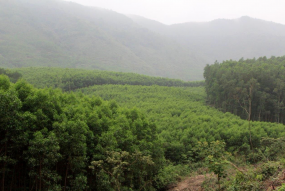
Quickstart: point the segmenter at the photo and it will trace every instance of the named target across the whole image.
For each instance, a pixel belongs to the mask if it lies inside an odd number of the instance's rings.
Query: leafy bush
[[[269,178],[271,176],[275,174],[280,165],[279,163],[275,162],[269,162],[262,164],[262,166],[260,168],[260,172],[262,175],[262,179],[265,180]]]

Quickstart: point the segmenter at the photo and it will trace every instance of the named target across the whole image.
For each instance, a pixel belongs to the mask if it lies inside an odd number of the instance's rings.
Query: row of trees
[[[165,86],[172,87],[170,86],[191,87],[195,87],[204,85],[204,81],[190,82],[185,82],[180,80],[174,79],[165,78],[157,77],[153,77],[131,73],[114,72],[94,70],[74,69],[50,68],[23,68],[15,70],[22,74],[24,79],[25,79],[30,83],[34,85],[39,88],[49,87],[60,88],[66,91],[72,91],[77,89],[91,86],[95,85],[112,84],[118,84],[122,85],[126,84],[133,85],[142,85],[149,86],[154,85]]]
[[[156,125],[148,121],[146,117],[136,109],[127,109],[119,107],[114,101],[107,102],[93,96],[76,95],[72,93],[63,93],[58,89],[36,89],[22,80],[14,84],[10,83],[7,76],[0,75],[0,170],[1,190],[103,190],[153,190],[158,184],[158,173],[163,170],[164,160],[163,151],[158,139]]]
[[[257,59],[251,59],[235,61],[229,60],[220,64],[216,62],[215,64],[206,66],[204,72],[206,92],[209,104],[221,109],[223,112],[230,112],[242,117],[242,118],[257,121],[264,121],[281,123],[285,123],[285,75],[285,56],[281,57],[272,57],[268,59],[265,57],[261,57]]]

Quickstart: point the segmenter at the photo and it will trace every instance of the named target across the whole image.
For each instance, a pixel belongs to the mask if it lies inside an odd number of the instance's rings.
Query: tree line
[[[114,72],[106,71],[94,70],[74,69],[52,68],[39,68],[32,67],[28,68],[18,68],[14,70],[22,74],[24,79],[25,79],[36,87],[41,88],[47,87],[60,88],[65,91],[72,91],[77,89],[91,86],[95,85],[112,84],[125,85],[123,84],[134,85],[143,85],[148,86],[155,85],[172,87],[176,86],[181,87],[196,87],[204,85],[204,81],[198,81],[188,82],[176,79],[172,79],[159,77],[151,77],[149,76],[131,73]]]
[[[264,121],[280,123],[285,123],[285,75],[285,56],[281,57],[270,57],[272,58],[261,57],[257,59],[241,59],[237,61],[228,60],[221,63],[216,62],[215,64],[206,66],[204,71],[205,83],[205,88],[206,90],[208,103],[213,106],[220,109],[225,112],[230,112],[239,116],[245,119],[248,119],[256,121]]]

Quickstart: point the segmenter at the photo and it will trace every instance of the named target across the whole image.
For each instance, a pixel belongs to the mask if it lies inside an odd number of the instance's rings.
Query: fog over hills
[[[105,9],[83,6],[75,3],[59,0],[12,0],[8,1],[0,1],[0,67],[17,67],[38,66],[80,68],[141,73],[148,75],[182,79],[183,80],[203,80],[203,69],[206,64],[211,64],[218,60],[248,58],[264,56],[278,56],[285,55],[285,26],[283,25],[247,17],[234,20],[227,20],[221,19],[203,23],[187,23],[171,25],[165,25],[155,21],[132,15],[128,16]]]
[[[168,37],[164,37],[138,25],[127,16],[111,11],[103,9],[83,6],[75,3],[52,0],[47,1],[27,0],[14,0],[10,1],[0,1],[0,67],[50,66],[77,68],[85,68],[129,72],[133,72],[150,75],[174,78],[179,78],[185,80],[198,80],[202,79],[202,71],[206,62],[196,54]]]
[[[165,36],[170,37],[185,45],[193,50],[200,52],[207,61],[213,63],[214,60],[222,61],[230,59],[237,60],[243,57],[245,58],[249,58],[265,56],[269,57],[274,56],[280,56],[285,55],[285,25],[252,18],[245,16],[238,19],[231,20],[223,19],[214,20],[210,22],[206,22],[194,23],[196,22],[169,25],[165,25],[161,23],[138,16],[132,15],[128,17],[131,18],[140,25]]]

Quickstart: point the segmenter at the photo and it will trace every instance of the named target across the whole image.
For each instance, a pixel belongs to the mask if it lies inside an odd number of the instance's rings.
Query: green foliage
[[[47,132],[47,129],[43,129],[42,131],[38,131],[34,133],[34,138],[29,141],[28,151],[26,151],[28,165],[30,166],[29,177],[39,184],[36,188],[43,189],[49,187],[55,188],[55,187],[59,188],[61,186],[57,183],[60,181],[61,177],[59,176],[54,168],[61,157],[59,143],[56,136],[53,132]],[[43,135],[48,134],[49,135]]]
[[[218,190],[217,185],[217,178],[211,175],[209,177],[205,177],[205,179],[202,184],[201,186],[203,190],[208,191],[214,191]]]
[[[262,180],[266,180],[267,179],[271,176],[274,175],[279,167],[280,164],[275,162],[268,162],[264,164],[260,167],[261,174],[262,176]]]
[[[236,175],[233,180],[229,185],[227,189],[227,190],[232,191],[244,190],[245,191],[258,191],[262,189],[261,180],[260,180],[262,176],[258,175],[255,171],[251,170],[247,171],[249,172],[237,172]]]
[[[218,141],[214,141],[209,144],[206,142],[203,143],[199,142],[199,149],[201,150],[201,154],[206,156],[205,160],[208,168],[209,168],[210,172],[213,172],[216,176],[217,174],[217,182],[219,190],[221,190],[221,178],[225,178],[226,176],[226,167],[229,163],[227,160],[227,158],[229,154],[225,152],[225,143],[217,140]]]
[[[226,153],[225,152],[225,144],[224,142],[216,141],[215,142],[211,142],[207,151],[206,151],[208,155],[206,158],[206,160],[208,167],[210,171],[215,173],[218,177],[218,182],[220,179],[221,178],[226,176],[225,171],[225,167],[228,163],[228,162],[225,157]],[[218,183],[219,185],[219,182]]]
[[[180,165],[182,164],[176,165],[165,163],[165,167],[161,169],[156,177],[155,181],[158,189],[163,189],[168,185],[175,183],[180,180],[181,180],[181,176],[188,176],[192,169],[190,169],[188,165]]]
[[[0,90],[4,90],[5,91],[9,89],[10,85],[10,81],[8,77],[3,75],[0,75]]]
[[[162,147],[157,135],[156,125],[148,120],[139,110],[122,108],[113,101],[108,102],[95,97],[91,97],[80,94],[68,93],[63,93],[59,90],[45,89],[37,89],[28,84],[23,79],[14,84],[8,82],[8,86],[0,90],[0,169],[2,181],[1,190],[100,190],[99,185],[112,185],[113,179],[99,171],[93,174],[89,167],[92,161],[102,161],[108,170],[112,169],[119,173],[115,174],[126,188],[134,188],[134,190],[148,190],[155,187],[154,179],[163,167],[164,156]],[[118,160],[122,160],[122,164],[129,164],[119,171],[113,169]],[[119,172],[124,172],[123,181]],[[6,83],[9,78],[3,77]]]
[[[283,156],[284,154],[285,141],[284,137],[280,137],[282,138],[273,139],[275,138],[262,138],[261,141],[261,147],[260,152],[262,153],[264,160],[269,161],[275,160],[278,158],[276,157]]]
[[[30,93],[31,95],[32,88],[33,87],[24,80],[22,79],[18,81],[15,85],[15,90],[17,91],[19,99],[23,102],[24,102],[29,95]]]
[[[259,191],[257,190],[265,190],[269,189],[265,186],[269,186],[268,183],[275,189],[279,184],[280,186],[280,177],[278,177],[278,173],[280,172],[280,163],[278,162],[265,162],[267,163],[262,163],[257,167],[245,166],[248,167],[244,170],[238,170],[235,175],[236,176],[230,177],[228,177],[228,181],[223,185],[226,187],[226,190],[244,190],[248,191],[253,190]]]
[[[233,113],[243,118],[256,121],[266,121],[271,122],[284,123],[284,117],[285,88],[284,84],[285,80],[284,78],[285,70],[284,63],[285,65],[285,57],[272,57],[268,59],[265,57],[261,57],[257,59],[251,59],[235,61],[224,61],[222,64],[216,63],[210,66],[208,64],[205,68],[204,74],[206,86],[206,91],[209,104],[213,105],[223,111]]]
[[[155,164],[150,156],[145,156],[140,152],[136,151],[132,154],[126,151],[118,152],[110,151],[112,152],[107,152],[107,157],[105,161],[101,160],[91,162],[92,166],[89,167],[98,175],[108,177],[110,184],[108,190],[155,190],[152,186],[152,180],[147,178],[151,175],[151,170]],[[104,183],[99,183],[97,190],[105,190],[107,189],[100,186]]]
[[[57,190],[122,190],[139,190],[164,189],[167,184],[175,182],[182,176],[192,172],[196,167],[208,165],[209,169],[217,174],[217,180],[222,189],[232,187],[240,188],[233,180],[220,179],[226,174],[227,152],[231,152],[239,155],[248,156],[247,160],[273,160],[282,157],[284,141],[284,125],[278,124],[254,121],[251,126],[253,144],[257,151],[252,157],[249,144],[248,122],[232,114],[222,112],[205,104],[206,95],[203,87],[180,87],[182,81],[172,87],[153,85],[145,83],[149,78],[145,77],[142,83],[146,85],[98,85],[87,87],[79,84],[77,92],[64,93],[59,89],[36,89],[24,80],[20,80],[14,84],[10,83],[8,87],[0,90],[0,158],[1,164],[0,169],[3,181],[2,188],[13,190],[17,189],[42,190],[48,189]],[[264,170],[264,176],[260,169],[252,179],[254,185],[244,184],[245,189],[254,188],[262,180],[266,173],[273,172],[271,166]],[[35,81],[40,87],[45,79],[34,78],[30,73],[30,79],[40,79]],[[116,80],[120,82],[127,81],[122,73]],[[50,69],[52,76],[56,76],[53,72],[57,70],[59,74],[66,70]],[[109,79],[107,74],[116,76],[118,73],[106,73],[105,79]],[[161,79],[162,84],[168,82],[168,79]],[[89,77],[83,71],[82,78]],[[47,80],[47,84],[51,84],[54,80]],[[78,72],[74,71],[74,77],[76,76]],[[135,74],[131,79],[136,80]],[[8,78],[4,76],[6,83]],[[48,69],[38,69],[44,71]],[[92,166],[93,170],[88,167]]]
[[[239,168],[232,163],[229,163],[235,168],[236,172],[234,174],[232,169],[226,170],[229,172],[227,176],[223,181],[221,187],[224,190],[228,190],[232,191],[243,190],[247,191],[254,190],[258,191],[261,190],[268,190],[269,185],[274,191],[281,184],[283,179],[283,174],[280,162],[277,161],[263,162],[256,165],[246,165],[241,168]],[[211,187],[211,183],[205,181],[205,187]]]
[[[126,84],[131,85],[143,85],[148,86],[155,85],[173,87],[173,86],[184,87],[196,87],[204,85],[204,81],[197,81],[187,82],[176,79],[163,78],[159,77],[153,77],[131,73],[111,72],[95,70],[73,69],[51,68],[39,68],[32,67],[28,68],[22,68],[12,69],[14,70],[22,75],[25,80],[32,84],[36,87],[41,88],[49,87],[60,88],[65,91],[70,91],[78,89],[95,85],[113,84],[124,85]]]
[[[232,114],[221,112],[211,107],[206,106],[205,101],[206,96],[203,87],[172,87],[150,86],[114,85],[103,85],[101,86],[95,86],[78,90],[78,92],[90,95],[95,95],[101,97],[106,100],[114,100],[122,106],[130,108],[136,107],[143,111],[151,121],[155,121],[159,133],[159,137],[162,142],[166,159],[170,160],[178,164],[186,164],[190,162],[196,162],[206,157],[199,148],[198,142],[211,142],[217,140],[224,141],[226,144],[225,149],[230,152],[236,152],[247,155],[251,153],[249,145],[249,141],[248,122]],[[253,144],[255,148],[261,148],[261,142],[262,137],[270,137],[275,138],[285,136],[284,129],[284,125],[256,121],[251,123],[252,135]]]
[[[19,72],[13,71],[6,69],[0,68],[0,75],[5,75],[9,77],[10,81],[14,83],[22,77],[22,76]]]
[[[285,184],[282,184],[282,186],[278,188],[278,191],[285,191]]]

